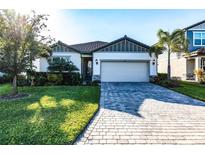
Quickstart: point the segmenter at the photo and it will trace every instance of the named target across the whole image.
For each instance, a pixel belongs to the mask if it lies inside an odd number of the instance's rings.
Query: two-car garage
[[[102,82],[149,82],[149,78],[156,75],[157,73],[157,60],[156,55],[150,52],[150,47],[138,41],[132,39],[126,36],[124,36],[124,37],[109,43],[97,49],[93,52],[93,80],[99,80]]]
[[[104,82],[148,82],[149,80],[149,63],[144,61],[102,61],[101,64],[101,81]]]

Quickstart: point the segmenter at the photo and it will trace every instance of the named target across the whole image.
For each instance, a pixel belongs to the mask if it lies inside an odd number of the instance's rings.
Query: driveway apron
[[[153,84],[149,83],[102,83],[101,87],[100,110],[85,131],[79,138],[75,144],[205,144],[205,103],[203,102]]]

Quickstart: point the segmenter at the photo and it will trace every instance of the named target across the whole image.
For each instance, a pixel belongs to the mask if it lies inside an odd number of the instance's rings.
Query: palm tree
[[[162,45],[161,47],[158,43],[156,44],[154,44],[154,45],[150,47],[150,57],[153,52],[158,59],[158,55],[162,54],[165,49]]]
[[[158,54],[162,52],[167,51],[168,57],[167,75],[167,79],[170,80],[171,78],[171,72],[170,57],[171,53],[176,52],[187,52],[188,50],[188,41],[185,36],[185,32],[183,30],[179,29],[174,30],[172,33],[168,32],[169,31],[164,31],[161,29],[160,29],[157,34],[159,41],[152,47],[151,48],[151,52],[157,53]]]

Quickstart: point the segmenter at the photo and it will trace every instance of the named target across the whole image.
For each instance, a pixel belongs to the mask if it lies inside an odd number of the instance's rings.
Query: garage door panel
[[[146,62],[102,62],[101,65],[101,81],[104,82],[148,82],[149,80],[149,70],[148,63]]]

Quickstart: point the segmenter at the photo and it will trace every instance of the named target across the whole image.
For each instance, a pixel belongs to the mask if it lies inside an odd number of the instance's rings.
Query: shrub
[[[82,82],[80,73],[76,72],[70,73],[60,73],[42,72],[36,72],[32,74],[32,76],[34,79],[34,86],[54,85],[80,85]],[[19,86],[23,86],[30,85],[31,80],[26,78],[25,76],[20,76],[18,82]],[[12,82],[12,79],[11,80]]]
[[[37,86],[43,86],[48,82],[47,77],[47,72],[36,72],[33,74],[34,80],[34,85]]]
[[[62,74],[50,73],[52,74],[49,73],[47,77],[48,81],[51,85],[61,85],[63,81],[63,75]]]
[[[7,83],[11,83],[12,81],[13,80],[11,75],[7,74],[3,74],[3,76],[0,76],[0,84]]]
[[[157,76],[151,76],[150,78],[150,82],[153,83],[159,83],[161,81],[159,77]]]
[[[157,74],[159,75],[150,77],[150,82],[155,83],[159,83],[164,80],[167,80],[167,74],[165,73],[159,73]]]
[[[179,87],[180,86],[180,82],[179,82],[178,78],[173,79],[171,80],[167,80],[167,74],[163,73],[159,73],[158,76],[154,76],[150,78],[150,82],[161,85],[162,86],[169,88]]]
[[[68,85],[80,85],[82,83],[80,73],[76,72],[74,73],[63,73],[63,84]]]
[[[195,74],[199,82],[200,83],[204,83],[205,82],[204,71],[202,69],[198,69],[194,71]]]
[[[72,61],[67,61],[64,59],[59,57],[57,58],[57,57],[52,60],[50,58],[48,61],[49,64],[48,69],[50,72],[57,72],[61,73],[63,72],[67,72],[71,73],[79,70],[73,63]]]
[[[37,86],[44,86],[45,85],[47,81],[47,77],[42,75],[35,79],[35,80],[34,84]]]
[[[158,76],[159,80],[167,80],[167,75],[168,77],[167,73],[158,73]]]
[[[165,87],[172,88],[179,87],[180,85],[179,81],[177,80],[163,80],[159,82],[159,84]]]
[[[17,85],[20,86],[29,86],[30,84],[25,75],[18,75],[17,80]]]

